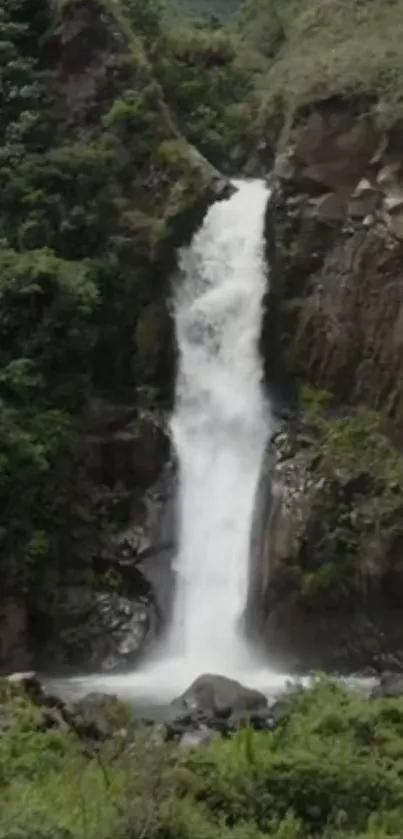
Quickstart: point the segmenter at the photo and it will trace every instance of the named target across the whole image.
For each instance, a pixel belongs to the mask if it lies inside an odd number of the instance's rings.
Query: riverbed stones
[[[371,699],[388,698],[398,698],[403,696],[403,673],[385,673],[382,674],[378,684],[373,689],[371,693]]]
[[[184,693],[173,702],[174,707],[196,713],[221,717],[227,716],[236,711],[253,710],[267,706],[267,699],[264,694],[259,691],[245,687],[240,682],[220,675],[204,674],[196,679]]]
[[[210,674],[204,674],[196,679],[185,692],[171,703],[170,710],[170,718],[167,724],[167,739],[182,739],[184,735],[192,731],[202,732],[205,728],[227,736],[242,726],[249,725],[259,730],[271,728],[272,722],[266,696],[259,691],[246,687],[239,682],[220,675]],[[204,742],[202,736],[200,740]]]

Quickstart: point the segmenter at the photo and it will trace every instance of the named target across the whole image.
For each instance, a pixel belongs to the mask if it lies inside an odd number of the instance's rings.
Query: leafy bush
[[[283,700],[278,725],[272,732],[258,733],[243,729],[233,740],[220,740],[190,753],[170,748],[159,741],[156,731],[138,728],[133,739],[114,737],[92,756],[71,733],[41,730],[40,721],[26,703],[14,710],[13,725],[2,736],[0,752],[0,788],[1,794],[0,835],[28,837],[67,836],[76,839],[138,839],[146,835],[152,839],[164,836],[173,839],[264,839],[307,839],[315,835],[324,839],[397,837],[403,813],[403,699],[367,701],[330,682],[321,679],[309,690]],[[2,715],[9,712],[9,706],[2,704]]]
[[[152,62],[170,107],[184,136],[200,150],[211,162],[224,171],[237,172],[245,164],[255,139],[250,133],[250,126],[256,104],[253,97],[253,73],[239,59],[240,42],[224,29],[207,23],[197,26],[177,26],[168,30],[162,41],[156,43],[150,54]]]

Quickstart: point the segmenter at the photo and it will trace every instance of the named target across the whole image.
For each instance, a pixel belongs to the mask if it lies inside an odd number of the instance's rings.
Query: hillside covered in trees
[[[54,5],[46,0],[8,0],[1,7],[1,148],[2,192],[0,220],[0,357],[0,422],[1,574],[2,578],[0,659],[22,666],[27,657],[26,643],[40,645],[60,629],[61,605],[71,585],[87,587],[94,557],[108,545],[111,535],[132,516],[131,491],[115,472],[113,446],[108,415],[115,430],[131,420],[130,434],[152,465],[135,463],[134,483],[141,494],[160,463],[153,447],[155,424],[144,415],[171,404],[174,353],[167,298],[176,245],[189,235],[220,186],[215,170],[199,152],[218,165],[231,156],[245,159],[247,152],[239,143],[249,119],[240,104],[252,86],[247,74],[236,66],[236,53],[231,39],[220,31],[186,30],[184,35],[163,28],[160,5],[154,2],[73,0]],[[207,65],[202,78],[200,64]]]

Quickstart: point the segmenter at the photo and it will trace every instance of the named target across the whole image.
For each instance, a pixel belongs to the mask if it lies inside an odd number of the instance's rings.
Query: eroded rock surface
[[[403,293],[402,257],[403,167],[400,127],[382,132],[356,101],[316,103],[309,112],[298,116],[288,148],[277,156],[275,168],[276,192],[274,218],[276,243],[282,266],[284,301],[282,320],[282,341],[289,369],[309,379],[315,386],[332,391],[344,402],[364,403],[370,407],[386,411],[397,424],[403,421],[403,398],[401,390]]]
[[[302,670],[329,668],[348,672],[369,667],[400,669],[403,656],[401,637],[400,603],[403,586],[403,567],[401,561],[402,506],[400,457],[383,434],[377,417],[366,411],[354,416],[336,417],[322,414],[302,424],[294,424],[277,436],[273,446],[274,464],[270,514],[265,516],[266,528],[256,546],[262,563],[260,583],[263,587],[260,612],[250,612],[250,621],[256,637],[264,636],[266,651],[283,667]]]
[[[268,706],[267,697],[259,691],[246,687],[237,681],[220,675],[204,674],[197,679],[183,694],[172,702],[170,712],[170,719],[167,724],[167,734],[169,739],[178,739],[185,738],[184,746],[191,745],[188,736],[190,732],[192,742],[208,742],[209,738],[205,732],[215,731],[227,736],[241,727],[250,726],[258,730],[270,729],[274,724],[274,718]]]

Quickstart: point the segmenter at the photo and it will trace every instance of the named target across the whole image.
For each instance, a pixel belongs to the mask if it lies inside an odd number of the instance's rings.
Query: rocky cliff
[[[271,328],[266,328],[261,339],[269,377],[292,379],[300,390],[299,406],[289,402],[294,417],[277,439],[262,485],[275,475],[271,495],[266,492],[266,530],[257,537],[265,559],[255,591],[266,581],[260,621],[255,621],[273,655],[293,666],[334,668],[401,667],[399,603],[402,591],[400,562],[402,519],[401,448],[402,430],[402,216],[403,200],[400,59],[394,29],[401,4],[367,4],[349,3],[343,11],[331,2],[322,10],[314,3],[303,3],[298,12],[291,2],[278,10],[276,42],[273,20],[265,20],[274,42],[265,79],[272,82],[260,115],[266,136],[252,165],[264,168],[264,159],[273,159],[273,203],[268,219],[270,237],[275,243],[275,266],[272,273],[275,337]],[[375,48],[371,57],[364,48],[356,61],[356,51],[366,38]],[[250,15],[245,24],[248,38],[259,39]],[[282,356],[280,366],[273,362],[273,350]],[[262,3],[248,4],[262,16]],[[289,82],[280,94],[280,80]]]

